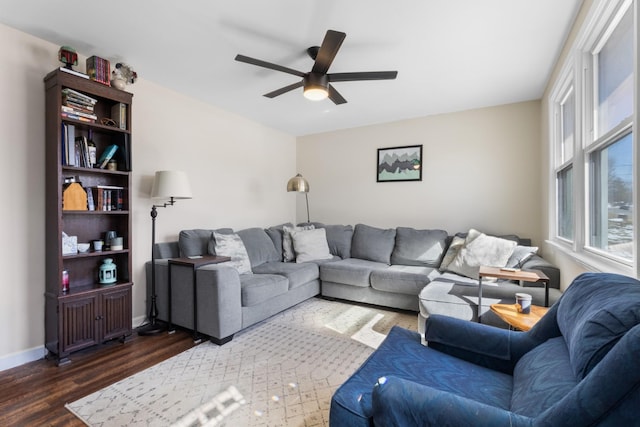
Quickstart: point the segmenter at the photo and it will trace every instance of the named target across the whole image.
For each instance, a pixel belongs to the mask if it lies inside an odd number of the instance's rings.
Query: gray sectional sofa
[[[483,307],[477,308],[477,280],[443,269],[444,261],[453,261],[455,244],[470,238],[465,234],[450,236],[444,230],[418,230],[406,227],[384,229],[363,225],[326,225],[319,222],[299,225],[322,231],[322,236],[326,236],[326,255],[307,262],[283,262],[294,234],[293,249],[297,248],[297,232],[289,233],[292,223],[266,228],[249,228],[235,233],[246,249],[251,268],[250,274],[239,274],[237,269],[226,263],[203,266],[196,271],[198,331],[220,345],[229,341],[235,333],[318,294],[326,297],[419,312],[421,319],[435,313],[476,320],[481,313],[483,322],[504,326],[500,320],[490,318],[489,305],[496,302],[513,302],[515,293],[524,291],[517,283],[483,284]],[[168,321],[168,258],[216,254],[214,231],[223,234],[235,234],[231,229],[196,229],[180,231],[178,242],[159,243],[155,246],[158,319]],[[193,270],[188,267],[173,265],[172,270],[172,290],[171,319],[173,324],[193,330]],[[550,303],[555,302],[560,297],[558,269],[537,255],[529,253],[526,260],[516,259],[518,268],[542,270],[550,279]],[[514,248],[530,248],[530,241],[513,236],[501,236],[500,241],[509,240]],[[543,305],[544,291],[534,285],[525,291],[533,295],[533,303]],[[147,262],[147,295],[150,295],[151,262]],[[515,251],[508,261],[513,263]]]

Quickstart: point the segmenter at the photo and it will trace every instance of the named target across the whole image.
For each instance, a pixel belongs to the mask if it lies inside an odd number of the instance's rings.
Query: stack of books
[[[64,88],[62,91],[62,97],[61,116],[64,118],[68,118],[85,122],[94,123],[97,119],[94,110],[97,100],[82,93],[69,88]]]
[[[87,195],[87,202],[88,210],[93,211],[119,211],[123,210],[124,188],[119,186],[99,185],[95,187],[86,187]]]
[[[110,79],[111,81],[110,63],[108,60],[95,56],[90,56],[86,61],[86,69],[90,79],[103,84],[107,86],[111,86]]]

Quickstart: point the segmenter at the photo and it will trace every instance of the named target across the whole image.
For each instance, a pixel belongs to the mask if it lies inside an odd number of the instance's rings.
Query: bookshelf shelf
[[[70,353],[116,338],[124,341],[132,332],[132,315],[131,308],[132,288],[131,195],[131,126],[132,94],[55,69],[45,77],[46,119],[45,149],[46,189],[45,194],[46,223],[45,344],[49,357],[54,359],[61,365],[69,362]],[[69,255],[62,252],[62,233],[76,237],[78,243],[104,239],[106,231],[115,231],[118,236],[123,238],[123,250],[81,253]],[[65,187],[71,181],[80,183],[88,197],[86,210],[80,210],[76,204],[72,206],[75,210],[63,210],[63,196]],[[107,257],[116,265],[118,282],[110,285],[99,284],[99,267]],[[113,146],[117,147],[113,156],[117,163],[117,170],[95,167],[103,153],[113,150]],[[94,210],[89,210],[94,194],[102,197],[99,209],[95,199]],[[114,123],[113,110],[119,113],[118,121],[124,128],[104,123]],[[68,275],[68,290],[64,289],[63,271]]]

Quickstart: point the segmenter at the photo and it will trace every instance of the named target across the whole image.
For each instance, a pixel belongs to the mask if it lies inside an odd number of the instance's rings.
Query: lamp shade
[[[188,199],[192,198],[192,194],[188,178],[185,172],[181,171],[156,171],[151,193],[151,198],[163,198],[184,199]]]
[[[287,192],[309,192],[309,185],[307,181],[303,178],[301,174],[297,174],[297,175],[289,180],[287,184]]]

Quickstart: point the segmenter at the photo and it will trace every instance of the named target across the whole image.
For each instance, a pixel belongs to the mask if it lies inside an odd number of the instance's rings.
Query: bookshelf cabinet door
[[[61,355],[65,355],[69,353],[99,343],[99,326],[100,316],[98,312],[98,295],[83,296],[83,297],[65,299],[60,303],[61,331]]]
[[[131,300],[132,296],[131,287],[125,289],[115,290],[103,293],[102,298],[102,309],[105,317],[102,320],[104,334],[103,341],[126,336],[131,334],[132,330],[131,310],[132,304]]]

